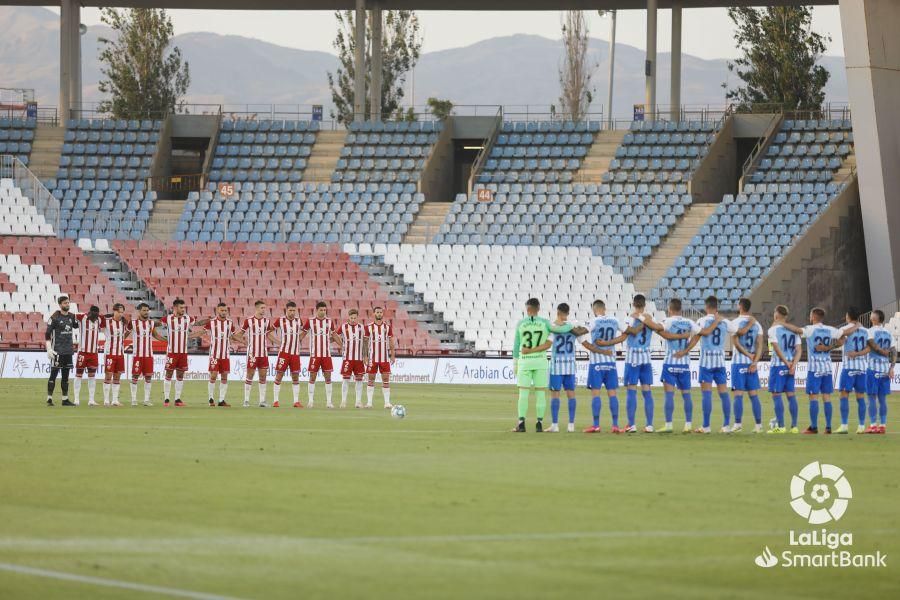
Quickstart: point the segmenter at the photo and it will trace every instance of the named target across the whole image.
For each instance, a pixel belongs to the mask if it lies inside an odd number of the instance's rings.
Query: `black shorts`
[[[73,354],[57,354],[55,360],[51,366],[54,367],[64,369],[64,368],[71,369],[73,368]]]

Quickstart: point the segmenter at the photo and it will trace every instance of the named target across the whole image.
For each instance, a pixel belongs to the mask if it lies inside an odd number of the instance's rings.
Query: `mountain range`
[[[294,105],[325,104],[327,113],[331,104],[326,74],[335,70],[339,62],[334,54],[289,48],[242,36],[197,32],[178,35],[173,40],[191,67],[191,82],[187,102],[235,105],[258,105],[248,110],[263,110],[259,105]],[[465,47],[423,53],[406,86],[406,102],[422,105],[429,96],[452,100],[456,105],[504,105],[507,112],[544,111],[559,98],[558,68],[562,55],[562,41],[526,34],[488,39]],[[34,89],[40,104],[56,105],[58,101],[59,17],[46,8],[0,6],[0,87]],[[736,77],[729,74],[726,59],[707,60],[684,54],[682,62],[682,104],[720,108],[725,104],[723,82],[736,85]],[[615,113],[618,118],[629,117],[634,103],[644,102],[644,50],[620,43],[616,46]],[[84,102],[99,101],[98,38],[111,35],[105,26],[90,26],[82,38]],[[589,60],[598,66],[593,78],[595,106],[606,104],[609,46],[605,40],[590,39]],[[832,73],[826,92],[830,102],[847,102],[847,88],[843,57],[826,56],[820,62]],[[668,104],[670,54],[662,52],[658,58],[658,104]],[[474,111],[459,107],[459,113]]]

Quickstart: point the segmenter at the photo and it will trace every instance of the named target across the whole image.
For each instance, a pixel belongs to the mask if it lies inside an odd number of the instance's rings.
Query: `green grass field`
[[[242,385],[231,384],[229,410],[204,407],[205,383],[189,383],[186,409],[160,408],[161,384],[155,383],[154,408],[87,409],[84,389],[80,408],[43,407],[43,381],[0,381],[0,598],[422,598],[472,598],[601,597],[751,598],[898,597],[899,520],[898,436],[648,435],[533,434],[512,435],[515,391],[505,387],[396,385],[393,400],[406,406],[410,415],[400,422],[381,410],[241,409]],[[762,569],[753,560],[767,545],[777,554],[788,548],[788,530],[815,530],[789,508],[790,477],[815,459],[844,468],[854,494],[844,518],[828,530],[854,532],[853,552],[887,552],[887,569]],[[588,424],[589,398],[581,390],[578,426]],[[807,425],[806,400],[801,398],[801,425]],[[604,396],[603,429],[610,423]],[[768,420],[772,402],[762,394]],[[721,418],[716,405],[713,424],[717,429]]]

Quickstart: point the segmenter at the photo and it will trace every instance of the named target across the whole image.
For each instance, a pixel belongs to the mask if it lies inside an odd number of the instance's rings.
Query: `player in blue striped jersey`
[[[665,425],[659,433],[669,433],[673,432],[672,421],[674,410],[674,394],[677,387],[682,394],[685,417],[684,433],[690,433],[692,429],[692,410],[690,360],[688,356],[676,357],[676,353],[686,348],[691,337],[700,332],[700,327],[694,322],[682,316],[682,303],[680,299],[671,299],[668,304],[668,317],[661,323],[655,323],[648,319],[644,321],[645,326],[650,328],[666,340],[667,351],[662,369],[661,380],[664,386],[665,399],[664,403]]]
[[[790,432],[794,434],[800,433],[797,426],[799,413],[795,390],[795,374],[802,352],[801,329],[787,322],[789,312],[786,306],[780,305],[775,308],[772,327],[767,331],[770,347],[770,368],[768,389],[772,395],[775,415],[775,426],[768,432],[775,434],[786,433],[782,393],[787,395],[791,425]]]
[[[646,305],[646,298],[642,295],[637,293],[634,297],[632,304],[634,311],[630,316],[625,331],[627,335],[626,342],[626,359],[624,377],[626,388],[626,409],[628,424],[624,431],[628,433],[636,433],[635,419],[637,404],[637,384],[641,385],[646,421],[644,432],[653,433],[653,416],[654,406],[651,388],[653,380],[650,353],[650,346],[652,338],[652,331],[645,326],[642,319]]]
[[[712,383],[716,384],[723,412],[724,421],[720,433],[731,433],[730,420],[731,402],[727,387],[727,377],[724,354],[725,344],[729,336],[737,331],[732,324],[718,313],[718,299],[714,296],[708,296],[705,301],[707,315],[698,320],[701,331],[693,337],[687,348],[675,354],[676,358],[686,356],[701,339],[701,348],[699,378],[701,386],[703,421],[702,427],[697,429],[697,433],[710,433],[710,426],[712,407]]]
[[[868,330],[869,346],[870,350],[867,374],[867,391],[869,402],[869,411],[870,425],[865,432],[872,434],[886,434],[887,408],[887,398],[890,392],[890,383],[894,376],[894,370],[897,354],[895,349],[894,340],[889,331],[884,326],[885,316],[882,310],[873,310],[871,314],[872,325]],[[878,404],[876,412],[876,399]]]
[[[842,347],[842,363],[839,381],[840,399],[839,412],[840,410],[841,425],[835,433],[840,434],[848,434],[849,408],[849,396],[851,392],[855,393],[857,404],[859,424],[857,430],[858,435],[865,432],[866,409],[865,397],[867,385],[867,370],[869,349],[867,330],[860,325],[859,318],[860,311],[856,307],[851,307],[846,310],[845,318],[846,324],[840,328],[841,335],[837,345]]]
[[[750,315],[751,301],[747,298],[741,298],[738,303],[740,315],[732,322],[737,329],[750,328],[741,335],[733,335],[732,340],[733,346],[731,372],[731,384],[733,395],[733,405],[734,423],[731,432],[736,433],[742,431],[743,403],[743,392],[748,393],[755,423],[754,433],[760,433],[762,429],[762,409],[758,394],[760,387],[758,364],[764,349],[762,326]]]
[[[600,390],[606,386],[612,424],[611,433],[620,433],[618,420],[619,414],[619,403],[617,395],[618,379],[615,351],[615,346],[626,339],[621,323],[614,317],[606,314],[606,307],[604,302],[598,299],[593,302],[592,309],[595,317],[589,326],[590,341],[583,341],[582,346],[591,351],[588,370],[587,387],[593,392],[592,403],[593,425],[583,430],[587,433],[599,433],[601,406]]]
[[[549,432],[559,432],[558,423],[560,404],[560,390],[565,389],[568,400],[568,432],[574,432],[574,426],[576,403],[575,393],[576,383],[576,346],[580,336],[588,331],[572,322],[572,329],[565,333],[553,333],[553,339],[550,368],[549,387],[551,394],[551,412],[552,422]],[[557,318],[553,325],[559,327],[567,325],[570,308],[568,304],[562,303],[557,306]]]
[[[803,328],[802,336],[806,339],[808,370],[806,384],[806,391],[810,404],[809,408],[811,425],[803,432],[807,434],[818,434],[819,397],[822,397],[827,434],[831,433],[832,412],[831,395],[833,391],[833,370],[830,353],[841,336],[841,332],[835,328],[824,324],[825,312],[823,308],[812,308],[810,315],[810,325]]]

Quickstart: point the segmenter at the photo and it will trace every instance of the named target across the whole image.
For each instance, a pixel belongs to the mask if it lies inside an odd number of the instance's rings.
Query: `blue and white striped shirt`
[[[639,332],[628,336],[626,340],[626,363],[634,366],[651,363],[650,352],[649,350],[652,338],[652,330],[644,326]],[[641,325],[643,324],[639,319],[629,318],[630,327]]]
[[[801,337],[797,334],[780,325],[773,325],[768,331],[768,336],[770,344],[777,344],[782,353],[788,361],[793,361],[795,354],[801,349]],[[774,350],[771,350],[770,367],[789,366],[785,364]]]
[[[680,339],[676,340],[666,340],[666,355],[664,364],[674,366],[690,366],[690,356],[679,357],[675,357],[674,354],[686,348],[689,343],[690,339]],[[684,334],[686,333],[695,334],[699,333],[700,329],[696,323],[682,316],[667,317],[662,323],[665,331],[674,334]]]
[[[570,332],[568,333],[554,333],[550,366],[550,375],[576,375],[576,351],[577,337]],[[578,326],[573,323],[573,327]]]
[[[620,322],[614,316],[602,315],[594,318],[590,325],[590,340],[592,343],[598,340],[607,341],[619,336],[623,329]],[[609,364],[614,365],[616,361],[615,354],[608,355],[590,352],[590,364]],[[605,346],[604,348],[615,352],[615,346]]]
[[[830,356],[830,351],[816,351],[815,347],[819,345],[824,345],[829,346],[841,336],[840,330],[830,326],[822,324],[804,326],[803,335],[807,342],[808,370],[810,374],[818,376],[833,375],[832,364]]]
[[[726,342],[730,333],[736,331],[730,321],[723,319],[711,333],[701,339],[701,346],[700,367],[709,369],[725,367],[725,360],[724,351]],[[714,315],[707,315],[697,321],[701,330],[710,326],[717,317]]]
[[[744,335],[740,336],[739,340],[744,349],[754,356],[757,350],[763,342],[762,338],[763,332],[762,327],[757,321]],[[735,349],[732,355],[732,360],[733,364],[742,365],[750,365],[753,360]],[[733,328],[735,332],[745,327],[749,321],[750,316],[740,316],[732,321]]]
[[[873,340],[878,347],[887,350],[894,346],[894,341],[889,331],[882,326],[876,326],[868,329],[868,339]],[[874,374],[883,375],[888,373],[890,369],[890,357],[884,356],[870,350],[868,368],[872,370]]]
[[[849,352],[858,352],[867,348],[868,344],[868,331],[864,328],[860,327],[856,331],[848,335],[845,340],[842,350],[842,369],[852,372],[862,373],[867,369],[868,361],[867,355],[863,355],[854,357],[848,357]],[[840,328],[841,334],[857,324],[848,324]]]

